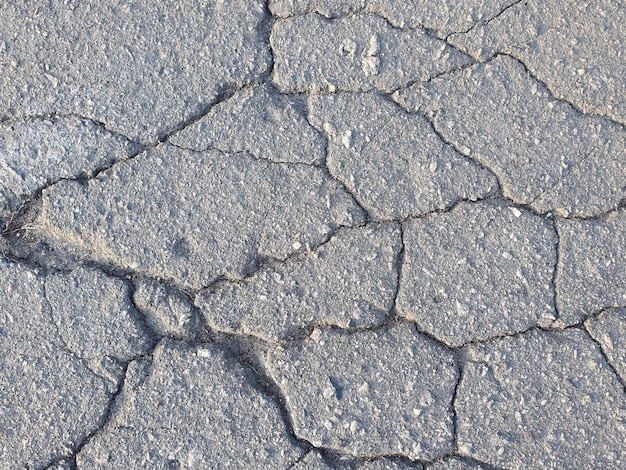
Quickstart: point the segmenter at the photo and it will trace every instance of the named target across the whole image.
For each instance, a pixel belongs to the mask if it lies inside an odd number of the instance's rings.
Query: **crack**
[[[267,343],[251,337],[244,337],[232,334],[215,332],[212,343],[229,353],[233,359],[245,368],[254,379],[249,381],[253,387],[276,403],[281,418],[290,437],[303,451],[302,459],[315,446],[305,439],[298,436],[295,430],[293,421],[286,405],[287,401],[286,396],[278,384],[274,381],[265,364],[265,359],[268,349]]]
[[[87,444],[95,437],[100,434],[109,423],[113,417],[115,410],[116,401],[123,391],[128,372],[128,368],[131,363],[135,361],[151,357],[159,342],[155,342],[146,352],[131,359],[123,363],[123,373],[116,389],[110,395],[109,402],[96,425],[81,441],[74,445],[70,446],[70,453],[58,456],[51,460],[51,462],[45,465],[44,468],[49,468],[63,461],[69,461],[71,470],[77,468],[76,460],[78,455]]]
[[[496,169],[493,169],[479,159],[466,155],[458,148],[456,144],[449,140],[437,129],[436,120],[437,114],[431,115],[421,112],[412,112],[407,110],[394,100],[391,95],[383,95],[391,102],[408,114],[416,114],[423,117],[429,124],[432,130],[439,138],[444,143],[449,146],[460,156],[469,161],[493,175],[496,181],[498,187],[496,192],[482,199],[491,199],[495,196],[505,199],[517,207],[522,208],[540,217],[552,217],[553,212],[557,213],[562,219],[569,220],[600,220],[621,209],[626,208],[626,198],[622,199],[616,206],[602,213],[590,215],[563,215],[557,206],[543,212],[532,206],[534,202],[545,194],[552,190],[554,186],[571,172],[575,167],[583,163],[590,155],[586,155],[573,165],[566,174],[561,176],[557,182],[550,188],[544,190],[529,202],[525,203],[515,199],[507,195]],[[573,107],[570,103],[554,98],[546,88],[552,98],[569,105],[576,111],[588,117],[590,116]],[[474,201],[471,199],[462,199],[458,201]],[[494,55],[490,60],[485,63],[495,59],[498,55]],[[537,80],[540,85],[546,87],[541,81]],[[603,118],[602,116],[593,115],[596,117]],[[472,65],[465,68],[473,67]]]
[[[558,305],[559,305],[558,298],[559,295],[558,284],[559,273],[561,268],[561,236],[556,222],[556,218],[552,217],[551,222],[552,228],[556,236],[555,245],[555,262],[553,274],[551,281],[553,292],[553,300],[552,298],[556,319],[553,321],[559,321],[561,316]]]
[[[271,63],[267,73],[264,81],[268,83],[272,83],[275,72],[276,64],[275,56],[271,41],[272,34],[274,25],[276,21],[275,17],[271,13],[269,6],[271,0],[265,0],[263,7],[265,15],[265,20],[262,22],[260,27],[264,29],[263,32],[263,36],[266,37],[270,58]]]
[[[395,22],[381,11],[366,3],[364,6],[344,13],[333,15],[328,15],[321,12],[318,8],[314,8],[308,11],[300,13],[290,14],[279,16],[273,16],[277,21],[286,20],[312,15],[316,15],[330,22],[360,16],[371,16],[383,20],[390,28],[400,31],[420,31],[432,38],[444,42],[453,49],[466,56],[469,55],[454,45],[447,42],[448,35],[443,35],[440,31],[428,27],[422,23],[412,26],[405,26]]]
[[[613,373],[617,380],[621,385],[625,395],[626,393],[626,380],[623,378],[621,376],[610,360],[604,349],[602,344],[596,340],[584,324],[579,328],[584,331],[591,340],[597,347],[604,360]]]
[[[407,110],[394,100],[391,94],[384,94],[383,97],[397,108],[403,112],[410,115],[416,114],[422,117],[428,124],[432,131],[439,139],[442,143],[450,147],[457,155],[473,164],[492,175],[496,182],[497,187],[495,191],[488,196],[496,195],[501,197],[504,193],[502,184],[498,175],[493,169],[487,166],[482,162],[467,155],[463,152],[452,142],[445,138],[445,137],[438,129],[436,125],[436,113],[433,117],[424,112],[413,113]]]
[[[306,121],[310,128],[314,130],[319,136],[321,136],[325,143],[324,154],[324,162],[316,167],[322,169],[327,177],[328,177],[337,183],[341,189],[349,195],[357,207],[361,210],[364,215],[366,225],[374,219],[367,208],[365,207],[356,194],[351,191],[344,182],[333,174],[328,166],[331,142],[330,138],[326,133],[321,131],[311,123],[310,118],[311,112],[308,99],[305,103],[306,108],[304,115]]]
[[[437,73],[424,80],[417,79],[415,80],[409,80],[406,84],[390,90],[384,93],[391,97],[395,93],[419,85],[424,86],[436,80],[453,74],[462,72],[481,63],[472,58],[472,62],[454,67],[449,70]],[[405,112],[409,112],[395,101],[391,98],[395,105],[401,107]],[[481,62],[486,63],[488,62]]]
[[[398,223],[400,231],[400,240],[401,244],[400,249],[397,254],[394,264],[397,274],[397,279],[395,292],[393,298],[392,310],[388,313],[387,317],[393,317],[397,316],[398,308],[398,299],[402,283],[403,269],[404,265],[406,261],[406,248],[404,236],[404,227],[402,223]]]
[[[311,450],[305,452],[294,462],[288,467],[287,468],[286,470],[291,470],[295,468],[296,468],[297,465],[303,462],[306,457],[310,454]]]
[[[53,180],[40,187],[29,195],[25,195],[20,208],[10,214],[7,220],[0,220],[5,227],[0,227],[2,236],[12,230],[13,221],[25,215],[41,198],[44,191],[64,181],[75,181],[84,184],[97,178],[101,175],[122,163],[127,163],[132,161],[140,155],[151,149],[155,149],[164,143],[168,143],[178,148],[183,148],[169,142],[172,137],[181,132],[209,114],[215,106],[229,99],[235,94],[244,89],[260,85],[263,82],[254,82],[239,86],[223,86],[214,100],[202,108],[201,111],[186,118],[166,133],[162,134],[156,142],[147,144],[136,141],[121,133],[109,130],[103,122],[72,113],[55,113],[31,116],[25,118],[7,119],[1,122],[17,122],[25,120],[52,119],[69,116],[90,121],[112,135],[122,137],[135,147],[134,151],[125,157],[115,160],[108,164],[94,169],[87,175],[81,173],[68,177],[64,177]]]
[[[7,117],[5,120],[0,120],[0,125],[9,125],[16,123],[39,121],[52,121],[54,123],[60,119],[70,117],[90,122],[99,128],[115,137],[123,138],[129,143],[141,147],[146,145],[118,131],[108,128],[105,122],[76,113],[70,112],[64,112],[59,111],[47,113]]]
[[[525,2],[527,5],[529,0],[517,0],[512,3],[504,8],[500,11],[488,19],[479,21],[469,28],[463,31],[456,31],[452,32],[445,36],[444,40],[447,42],[450,36],[457,34],[466,34],[470,32],[476,28],[481,26],[485,26],[493,21],[497,19],[509,10],[515,7],[519,4]]]
[[[211,113],[215,107],[227,101],[236,94],[242,91],[262,85],[265,81],[261,80],[252,82],[237,86],[225,86],[220,90],[215,99],[206,105],[198,112],[188,117],[166,133],[164,133],[154,145],[146,146],[152,148],[156,147],[160,144],[166,142],[173,146],[187,150],[194,150],[178,146],[170,141],[173,137],[196,123]]]
[[[283,258],[279,258],[270,256],[257,256],[253,263],[253,267],[240,278],[229,278],[223,275],[219,276],[214,280],[208,284],[194,291],[194,297],[205,291],[217,288],[222,284],[226,283],[235,284],[241,284],[253,278],[263,270],[278,266],[281,266],[294,260],[304,259],[317,251],[322,247],[330,242],[340,231],[367,227],[370,223],[366,223],[362,225],[352,226],[338,226],[334,229],[330,231],[326,238],[316,245],[305,250],[293,253]]]
[[[551,99],[566,104],[573,110],[579,114],[586,117],[595,117],[606,121],[616,125],[623,130],[626,130],[626,125],[606,115],[585,112],[576,104],[556,95],[547,83],[542,80],[535,74],[529,68],[521,59],[509,52],[499,51],[489,60],[491,60],[496,57],[501,56],[509,57],[514,60],[522,66],[527,74],[537,83],[545,89]]]
[[[617,304],[601,308],[593,312],[583,316],[579,321],[568,326],[562,327],[557,328],[563,330],[574,328],[582,329],[586,327],[585,323],[590,320],[596,319],[603,314],[610,311],[618,309],[626,309],[626,305],[619,305]]]
[[[457,377],[453,393],[451,398],[450,407],[452,413],[453,429],[453,445],[455,452],[459,452],[459,441],[458,443],[460,414],[457,408],[457,400],[459,392],[459,388],[463,378],[465,360],[457,350],[454,356],[455,362],[455,366]]]

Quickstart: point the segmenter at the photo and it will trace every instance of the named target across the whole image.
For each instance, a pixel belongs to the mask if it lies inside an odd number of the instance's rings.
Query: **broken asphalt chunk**
[[[520,204],[525,204],[540,212],[555,211],[564,216],[590,216],[599,215],[617,207],[626,196],[626,134],[620,125],[599,117],[583,115],[567,104],[553,99],[545,88],[536,82],[516,60],[505,56],[499,56],[492,61],[400,91],[393,98],[409,111],[418,111],[432,115],[436,129],[462,153],[481,163],[498,175],[505,196]]]
[[[198,151],[217,149],[227,152],[247,152],[257,157],[279,162],[287,162],[313,164],[322,164],[325,159],[326,140],[306,121],[305,104],[301,99],[280,94],[270,84],[244,88],[228,100],[217,105],[205,116],[169,139],[171,143],[177,146]]]
[[[403,223],[405,251],[397,305],[399,315],[415,322],[419,328],[451,346],[460,346],[465,343],[526,330],[542,320],[550,321],[556,318],[552,280],[556,261],[556,236],[549,221],[498,200],[491,202],[461,203],[449,212],[437,213]]]
[[[549,87],[556,97],[573,104],[585,113],[605,116],[626,125],[626,62],[623,55],[623,46],[626,42],[626,5],[623,1],[597,0],[593,2],[579,2],[575,0],[564,0],[555,3],[549,0],[532,0],[517,3],[497,18],[486,24],[481,24],[466,34],[455,34],[448,39],[451,43],[480,60],[487,60],[499,52],[507,53],[521,60],[535,76]]]
[[[109,426],[88,442],[77,457],[78,468],[105,469],[153,468],[168,464],[188,468],[248,468],[252,469],[287,468],[299,459],[304,452],[290,437],[276,402],[255,388],[251,374],[215,345],[190,346],[166,339],[155,351],[152,364],[142,361],[131,363],[123,391],[118,400],[115,413]]]
[[[471,58],[455,50],[443,41],[432,37],[420,30],[397,30],[381,18],[374,15],[363,14],[330,20],[315,13],[277,21],[274,25],[270,39],[274,55],[273,82],[281,92],[310,92],[361,91],[380,90],[389,92],[417,81],[424,81],[434,76],[471,63]]]
[[[280,164],[256,159],[246,154],[227,154],[217,151],[199,153],[163,144],[117,166],[86,185],[65,181],[44,191],[42,213],[38,222],[42,233],[59,242],[69,243],[83,249],[89,258],[115,264],[123,268],[143,272],[152,277],[170,279],[192,289],[203,288],[219,277],[241,278],[254,269],[259,257],[285,258],[321,244],[340,226],[364,223],[364,215],[350,196],[320,169],[304,165]]]
[[[570,219],[557,219],[556,224],[560,236],[559,251],[559,263],[556,280],[557,296],[557,305],[560,320],[566,326],[578,323],[590,315],[610,307],[626,307],[626,209],[620,209],[600,219],[584,220]]]
[[[457,429],[460,453],[503,468],[520,469],[569,468],[622,468],[626,463],[626,394],[598,348],[585,332],[575,329],[557,332],[535,330],[520,336],[500,339],[488,344],[472,347],[467,352],[468,362],[464,367],[455,405],[458,421]]]
[[[297,436],[307,440],[317,447],[324,447],[347,453],[357,457],[374,457],[387,454],[402,455],[412,459],[431,459],[453,451],[453,424],[450,406],[457,378],[457,372],[452,352],[419,333],[409,324],[399,324],[386,329],[349,333],[327,328],[315,329],[310,338],[302,342],[297,342],[269,353],[268,370],[285,396],[285,402]]]
[[[42,468],[60,455],[69,455],[92,432],[97,428],[107,408],[110,397],[110,382],[92,370],[87,363],[68,348],[52,318],[44,287],[45,279],[35,271],[25,267],[0,261],[0,354],[2,361],[0,372],[0,462],[7,468]],[[73,306],[74,298],[65,296],[65,303]]]
[[[210,4],[200,0],[164,0],[156,4],[148,0],[112,0],[104,2],[50,2],[34,7],[26,1],[16,1],[6,5],[0,18],[0,49],[3,55],[3,72],[0,77],[0,119],[59,112],[77,114],[105,123],[107,127],[137,140],[153,143],[170,133],[187,120],[202,113],[224,92],[261,79],[271,68],[271,55],[267,41],[269,33],[263,0],[232,0]]]
[[[263,268],[253,276],[239,283],[224,283],[201,293],[196,300],[211,327],[223,331],[250,334],[274,341],[295,335],[302,329],[321,324],[348,328],[371,327],[382,323],[393,306],[397,287],[397,258],[401,248],[400,228],[398,224],[384,224],[338,231],[329,241],[313,252],[278,265]]]
[[[7,217],[19,209],[21,204],[38,190],[50,183],[65,178],[74,178],[92,175],[96,171],[136,153],[141,147],[120,136],[111,133],[92,121],[72,116],[43,118],[21,121],[7,121],[0,124],[0,217]]]
[[[45,295],[51,307],[52,317],[64,342],[72,352],[88,361],[97,361],[107,357],[114,358],[122,362],[126,362],[146,352],[151,345],[150,335],[130,300],[129,286],[122,280],[109,277],[101,272],[83,268],[79,268],[69,273],[58,273],[47,276],[45,282]]]
[[[460,199],[479,199],[497,191],[498,182],[492,173],[459,154],[436,135],[428,121],[422,116],[408,114],[381,96],[373,93],[312,96],[309,100],[309,116],[311,123],[328,136],[330,142],[327,163],[329,170],[334,177],[341,180],[376,220],[388,220],[418,215],[448,207]]]

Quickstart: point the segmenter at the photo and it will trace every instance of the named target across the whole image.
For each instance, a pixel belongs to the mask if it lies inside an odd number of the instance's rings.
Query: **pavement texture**
[[[383,470],[626,469],[626,3],[620,0],[296,0],[14,1],[0,4],[0,469],[360,469]]]

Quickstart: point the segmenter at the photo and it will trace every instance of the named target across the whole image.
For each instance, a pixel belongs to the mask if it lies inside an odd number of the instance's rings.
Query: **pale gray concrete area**
[[[626,60],[626,5],[623,1],[527,0],[122,0],[14,0],[0,4],[0,469],[51,470],[129,469],[440,470],[626,470]]]

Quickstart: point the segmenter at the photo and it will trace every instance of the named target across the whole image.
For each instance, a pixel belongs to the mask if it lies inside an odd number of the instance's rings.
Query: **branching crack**
[[[82,450],[93,438],[102,433],[113,417],[114,415],[116,401],[123,391],[128,371],[129,364],[137,360],[150,358],[159,343],[155,342],[147,352],[131,359],[123,364],[123,372],[122,377],[116,389],[110,395],[109,401],[102,414],[97,424],[80,442],[75,445],[71,446],[71,452],[66,454],[61,455],[55,458],[43,468],[48,468],[53,466],[60,462],[69,461],[71,470],[76,469],[76,459],[78,455]]]

